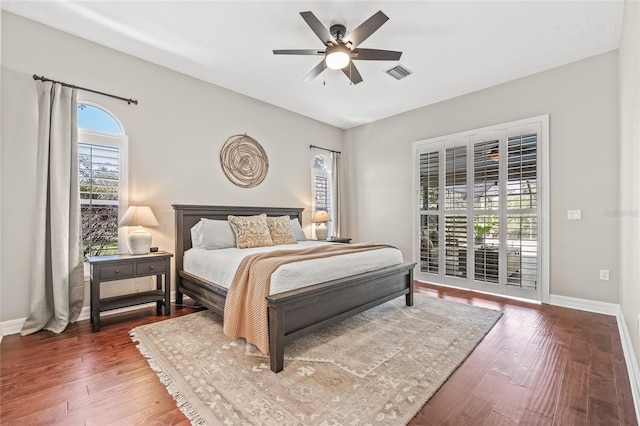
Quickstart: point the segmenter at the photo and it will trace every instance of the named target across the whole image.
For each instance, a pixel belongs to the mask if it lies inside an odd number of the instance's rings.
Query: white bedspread
[[[400,250],[393,248],[383,248],[368,251],[286,264],[277,269],[272,276],[270,294],[275,294],[302,287],[341,278],[382,268],[402,263],[403,259]],[[227,288],[231,285],[235,272],[241,261],[245,256],[256,253],[268,251],[306,248],[319,244],[329,244],[325,242],[309,241],[301,241],[297,244],[284,245],[247,249],[230,248],[214,250],[198,249],[190,249],[184,253],[183,269],[187,272]]]

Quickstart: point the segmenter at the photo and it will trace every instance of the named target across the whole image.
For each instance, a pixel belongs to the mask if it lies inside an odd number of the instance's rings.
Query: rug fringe
[[[141,339],[135,329],[132,329],[129,333],[133,341],[137,343],[137,347],[140,352],[147,360],[151,368],[155,371],[161,382],[175,401],[181,412],[191,421],[192,425],[206,425],[207,421],[198,414],[186,397],[180,390],[172,376],[156,361],[152,357],[151,351],[147,347]]]

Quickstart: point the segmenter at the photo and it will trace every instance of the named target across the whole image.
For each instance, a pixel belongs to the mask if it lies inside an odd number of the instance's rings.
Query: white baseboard
[[[1,333],[0,336],[0,340],[3,336],[8,335],[15,334],[19,333],[26,319],[26,318],[11,320],[0,323],[0,329]]]
[[[0,322],[0,342],[3,336],[21,333],[20,332],[26,319],[26,317],[18,319]],[[151,307],[155,306],[155,302],[145,304],[141,304],[123,308],[105,311],[100,314],[101,317],[123,313],[147,307]],[[90,319],[90,306],[84,306],[81,311],[80,315],[76,321],[86,320]],[[175,303],[175,292],[171,292],[170,301]]]
[[[619,304],[609,303],[577,298],[550,294],[550,302],[551,305],[597,313],[616,316],[621,309]]]
[[[639,368],[632,344],[630,334],[621,310],[618,315],[616,315],[626,366],[628,371],[631,389],[636,412],[637,421],[640,425],[640,368]]]

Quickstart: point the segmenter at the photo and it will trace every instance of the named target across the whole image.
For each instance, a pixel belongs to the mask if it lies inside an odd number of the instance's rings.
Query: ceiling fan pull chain
[[[326,86],[326,73],[327,72],[323,72],[323,86]],[[326,61],[324,61],[324,71],[326,71],[327,66],[326,65]]]

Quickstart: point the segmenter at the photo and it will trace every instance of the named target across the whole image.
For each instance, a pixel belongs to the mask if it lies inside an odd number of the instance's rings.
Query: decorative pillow
[[[201,221],[195,224],[191,229],[191,235],[192,247],[198,249],[203,249],[204,247],[204,241],[202,229],[202,223]]]
[[[229,222],[224,220],[212,220],[204,218],[200,220],[203,239],[203,248],[211,250],[212,249],[219,249],[236,247],[236,241],[234,231]]]
[[[291,219],[290,221],[290,225],[291,233],[294,237],[296,241],[306,241],[307,239],[305,234],[298,219]]]
[[[270,233],[272,240],[274,245],[290,244],[294,244],[297,242],[291,232],[290,218],[287,214],[287,216],[273,217],[268,217],[267,220]]]
[[[268,246],[272,246],[273,242],[269,230],[266,213],[255,216],[237,216],[229,215],[228,220],[232,227],[235,233],[237,246],[239,248],[248,248]]]

